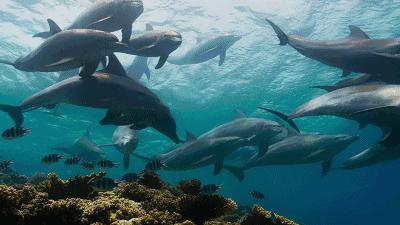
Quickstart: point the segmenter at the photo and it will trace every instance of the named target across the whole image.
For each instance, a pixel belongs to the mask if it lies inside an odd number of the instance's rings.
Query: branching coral
[[[149,188],[156,189],[160,189],[166,186],[165,182],[161,180],[160,176],[156,173],[153,171],[144,170],[141,174],[140,178],[138,179],[138,183],[143,185]]]
[[[22,224],[23,220],[23,217],[21,213],[17,208],[19,204],[20,200],[17,190],[12,187],[11,187],[4,185],[0,185],[0,218],[2,218],[2,221],[7,221],[11,224]]]

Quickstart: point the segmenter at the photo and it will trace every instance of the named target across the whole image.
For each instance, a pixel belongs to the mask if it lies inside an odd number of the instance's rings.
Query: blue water
[[[199,135],[233,118],[233,109],[238,108],[250,116],[268,118],[263,112],[256,110],[257,105],[268,106],[287,113],[301,104],[324,92],[307,87],[315,85],[330,84],[339,80],[340,71],[303,57],[289,47],[278,46],[278,40],[270,27],[265,23],[264,18],[270,18],[290,34],[297,34],[316,39],[335,39],[347,36],[349,24],[359,26],[372,37],[395,37],[400,34],[399,11],[400,1],[373,1],[355,0],[351,1],[269,0],[148,0],[144,0],[145,11],[134,24],[133,31],[143,31],[146,23],[151,23],[156,27],[176,30],[183,34],[184,42],[176,54],[183,52],[195,43],[196,38],[228,33],[246,35],[228,51],[225,65],[218,67],[218,58],[199,65],[179,66],[168,64],[158,71],[152,70],[152,79],[141,81],[151,89],[170,107],[177,122],[179,135],[183,137],[185,129]],[[162,177],[173,183],[182,179],[199,178],[205,183],[223,183],[222,194],[232,197],[240,204],[251,204],[256,202],[247,195],[249,190],[260,190],[266,195],[265,201],[259,202],[265,207],[300,223],[310,225],[359,225],[396,224],[400,198],[399,162],[392,162],[381,165],[350,171],[332,171],[326,178],[320,178],[320,165],[285,166],[256,168],[247,172],[245,181],[240,183],[229,174],[224,173],[213,177],[211,167],[185,172],[161,172]],[[78,168],[65,168],[62,163],[48,166],[39,163],[44,154],[52,153],[51,147],[69,145],[89,127],[96,144],[110,144],[114,126],[101,126],[97,123],[104,115],[104,111],[61,104],[59,110],[67,118],[63,119],[50,116],[38,110],[25,114],[25,126],[33,128],[33,133],[23,138],[13,141],[0,140],[0,156],[15,161],[13,168],[20,173],[30,175],[38,171],[45,172],[57,171],[64,178],[89,172]],[[46,1],[42,0],[0,0],[0,57],[13,59],[30,51],[43,41],[30,37],[36,32],[47,30],[46,18],[52,18],[65,28],[84,9],[90,5],[91,1],[75,0]],[[58,75],[50,73],[25,73],[0,64],[0,102],[14,105],[37,91],[54,83]],[[297,119],[298,126],[304,131],[331,134],[340,133],[361,134],[360,140],[334,160],[335,165],[377,141],[382,134],[373,126],[359,131],[356,123],[331,117]],[[146,129],[140,133],[140,143],[136,152],[149,156],[166,151],[174,146],[172,142],[152,129]],[[4,129],[14,125],[5,113],[0,113],[0,128]],[[108,159],[121,162],[121,154],[110,148],[105,150]],[[131,163],[130,171],[138,171],[143,168],[144,162],[134,159]],[[124,173],[122,168],[109,170],[109,176],[119,178]],[[117,54],[124,65],[129,66],[133,56]],[[150,64],[153,68],[157,61],[153,59]]]

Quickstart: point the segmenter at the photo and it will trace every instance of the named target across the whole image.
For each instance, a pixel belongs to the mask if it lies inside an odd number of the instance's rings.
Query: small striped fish
[[[221,190],[222,185],[210,184],[203,186],[201,189],[200,193],[206,195],[210,195],[215,194],[220,188]]]
[[[82,164],[81,162],[81,167],[82,167],[89,170],[93,170],[95,166],[94,165],[93,163],[87,162],[83,162]]]
[[[59,160],[63,158],[63,156],[58,154],[51,154],[44,156],[41,161],[46,164],[55,163],[59,161]]]
[[[17,127],[14,127],[7,129],[2,133],[2,137],[9,140],[16,139],[22,137],[28,133],[29,133],[33,130],[30,128]]]
[[[91,186],[97,191],[110,191],[114,189],[114,188],[118,186],[118,182],[117,182],[113,179],[105,177],[103,177],[101,178],[96,180],[91,183]]]
[[[4,160],[6,161],[2,161],[0,164],[0,171],[3,171],[8,169],[9,167],[13,162],[9,160]]]
[[[102,160],[98,162],[97,165],[101,168],[109,168],[118,167],[118,164],[113,162],[114,161],[108,160]]]
[[[75,165],[79,163],[80,162],[80,158],[76,157],[71,157],[73,158],[69,158],[64,161],[65,164],[68,165]]]
[[[133,182],[137,181],[139,177],[138,174],[134,173],[126,173],[122,178],[121,180],[124,181],[129,182]]]
[[[163,164],[160,160],[156,159],[157,160],[153,160],[149,162],[145,165],[145,170],[156,171],[161,170],[161,169],[166,167],[165,164]]]
[[[265,198],[264,194],[258,191],[252,191],[248,193],[252,196],[252,197],[256,199],[263,200]]]

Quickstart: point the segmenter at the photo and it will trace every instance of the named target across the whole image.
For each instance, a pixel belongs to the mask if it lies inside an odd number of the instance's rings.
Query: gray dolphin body
[[[189,134],[186,142],[176,149],[164,154],[159,155],[155,158],[160,161],[165,166],[164,170],[189,170],[204,167],[210,165],[214,165],[214,170],[213,174],[215,175],[219,174],[222,168],[224,157],[239,148],[248,144],[248,139],[244,139],[239,137],[229,137],[207,138],[202,138],[196,139],[193,135]]]
[[[304,56],[321,62],[327,65],[339,68],[343,70],[343,75],[347,75],[351,72],[374,74],[383,74],[396,77],[400,71],[400,39],[370,39],[368,35],[359,28],[354,26],[349,26],[351,32],[349,37],[341,40],[327,41],[322,41],[310,40],[303,37],[291,35],[287,35],[276,25],[269,20],[266,20],[273,28],[280,40],[280,45],[284,45],[288,44]]]
[[[143,2],[140,0],[107,0],[105,1],[98,1],[78,16],[70,26],[66,28],[66,30],[77,29],[90,29],[99,30],[107,32],[114,32],[122,29],[122,42],[127,43],[132,33],[132,23],[143,13]],[[47,38],[61,30],[57,24],[49,18],[48,21],[51,30],[48,32],[44,32],[34,35],[34,37],[38,37]]]
[[[4,61],[3,59],[0,63],[3,63],[11,65],[20,70],[30,72],[55,72],[69,70],[84,66],[80,73],[81,76],[87,76],[93,74],[97,68],[99,62],[112,53],[126,49],[127,45],[120,43],[115,35],[101,31],[84,29],[77,29],[75,30],[62,31],[47,39],[37,48],[25,57],[21,57],[14,62]]]
[[[220,66],[224,63],[226,56],[226,51],[234,44],[241,39],[241,36],[235,35],[222,35],[217,37],[206,40],[199,43],[191,49],[182,55],[178,56],[171,56],[167,61],[172,64],[182,65],[193,64],[197,64],[205,62],[218,56],[220,57],[219,66]]]
[[[169,55],[174,51],[180,46],[182,42],[182,38],[181,34],[175,31],[167,30],[154,30],[151,25],[147,24],[146,31],[142,34],[131,38],[128,43],[128,47],[123,53],[130,54],[139,56],[150,57],[160,57],[155,69],[161,68],[165,63]]]
[[[83,161],[90,162],[96,162],[104,158],[104,156],[103,158],[104,153],[90,137],[90,134],[88,130],[87,133],[84,135],[75,140],[71,147],[54,147],[53,149],[78,158]]]
[[[123,161],[124,169],[126,170],[129,168],[130,156],[132,152],[136,149],[139,141],[138,135],[138,131],[131,129],[130,126],[118,126],[114,132],[113,134],[112,141],[114,145],[114,146],[119,152],[123,154]]]
[[[348,170],[360,168],[367,167],[386,162],[400,159],[400,145],[392,147],[387,147],[378,144],[378,145],[371,147],[352,157],[348,159],[340,166],[336,169],[344,169]]]
[[[235,120],[221,125],[211,130],[200,136],[200,138],[209,138],[232,137],[239,137],[244,139],[251,138],[249,141],[249,145],[259,147],[259,156],[263,155],[268,151],[268,147],[273,144],[285,138],[290,135],[290,131],[286,128],[273,121],[257,118],[246,118],[244,114],[236,110]]]
[[[125,70],[115,56],[111,55],[109,58],[109,64],[105,69],[97,72],[91,76],[83,78],[78,76],[70,78],[55,84],[37,93],[26,99],[18,106],[0,105],[0,110],[8,112],[10,116],[14,119],[16,126],[20,126],[23,122],[23,113],[37,108],[53,106],[62,103],[98,108],[107,109],[108,111],[106,115],[99,123],[103,125],[111,124],[118,125],[126,125],[133,124],[131,128],[139,130],[150,126],[167,136],[177,143],[180,142],[176,133],[176,125],[174,120],[168,107],[164,105],[156,95],[147,88],[136,81],[126,76]]]
[[[144,73],[149,81],[151,73],[148,66],[148,57],[136,56],[133,61],[131,65],[127,68],[127,74],[131,77],[136,80],[140,80],[142,77]]]
[[[342,80],[333,85],[321,86],[312,86],[312,88],[317,88],[322,89],[328,92],[329,92],[343,88],[353,86],[369,84],[383,84],[387,83],[383,80],[369,74],[361,74],[355,77]]]
[[[322,169],[321,176],[325,176],[330,169],[332,160],[335,156],[344,150],[358,138],[357,136],[343,135],[332,135],[310,134],[301,134],[303,135],[291,136],[271,146],[269,151],[264,156],[260,158],[255,155],[243,166],[243,169],[271,165],[283,165],[306,164],[322,162]]]

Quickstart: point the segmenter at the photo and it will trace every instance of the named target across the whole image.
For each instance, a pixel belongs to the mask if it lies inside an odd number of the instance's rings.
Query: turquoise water
[[[143,84],[155,92],[171,109],[177,123],[179,136],[183,137],[186,129],[198,135],[232,119],[234,109],[239,109],[249,116],[268,118],[266,114],[256,109],[257,106],[267,106],[287,113],[301,104],[324,92],[307,87],[315,85],[330,84],[339,80],[340,71],[303,57],[289,47],[278,46],[278,41],[272,30],[265,22],[266,17],[270,18],[290,34],[297,34],[316,39],[337,39],[348,35],[348,25],[352,24],[360,27],[372,37],[398,37],[400,29],[398,21],[400,1],[330,1],[222,0],[217,2],[213,0],[174,1],[160,0],[144,0],[144,12],[134,24],[134,32],[142,32],[147,22],[157,28],[178,30],[183,36],[184,42],[174,54],[183,52],[195,43],[197,37],[205,38],[227,33],[245,36],[229,49],[224,66],[218,67],[218,58],[202,64],[181,66],[167,64],[157,72],[153,69],[158,60],[150,59],[152,75],[150,81],[142,79]],[[334,171],[324,178],[319,178],[320,164],[297,166],[262,167],[248,171],[245,181],[240,183],[225,172],[218,176],[212,176],[212,167],[183,172],[161,172],[162,177],[173,183],[186,178],[199,178],[205,183],[223,183],[222,193],[235,199],[241,204],[253,204],[247,191],[257,189],[266,195],[265,201],[260,202],[263,206],[302,224],[320,225],[396,224],[400,185],[397,172],[400,168],[397,161],[368,168],[350,171]],[[14,161],[13,167],[18,173],[31,175],[38,171],[45,172],[57,171],[64,178],[89,172],[76,167],[68,168],[62,164],[44,165],[39,161],[45,154],[53,153],[52,146],[68,146],[89,127],[93,140],[99,144],[109,144],[115,126],[100,126],[98,122],[106,111],[61,104],[59,111],[67,118],[63,119],[50,116],[39,109],[25,114],[25,127],[33,127],[33,132],[25,137],[14,141],[1,140],[0,156]],[[30,38],[35,33],[47,29],[46,18],[52,18],[62,27],[66,27],[84,9],[90,5],[90,1],[67,0],[59,1],[28,0],[0,0],[0,57],[13,59],[34,49],[43,40]],[[26,97],[54,83],[57,78],[57,73],[26,73],[0,64],[0,103],[16,105]],[[305,132],[361,134],[360,140],[334,160],[335,165],[380,139],[381,133],[373,126],[359,131],[356,123],[332,117],[316,117],[296,120],[299,126]],[[148,156],[164,152],[174,146],[172,142],[151,128],[140,132],[140,142],[136,152]],[[112,148],[107,148],[105,153],[108,159],[121,162],[121,154]],[[13,126],[12,122],[5,113],[0,113],[1,130]],[[144,167],[145,162],[132,158],[130,171],[137,172]],[[124,172],[122,167],[109,170],[109,177],[120,178]],[[133,56],[117,54],[126,68],[131,63]]]

